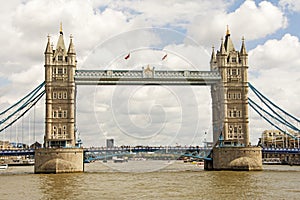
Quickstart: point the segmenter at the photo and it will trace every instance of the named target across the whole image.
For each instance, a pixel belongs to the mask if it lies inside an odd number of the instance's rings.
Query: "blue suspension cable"
[[[263,100],[261,96],[262,94],[257,90],[253,87],[253,89],[250,85],[250,87],[252,90],[256,95],[269,109],[276,115],[286,123],[290,125],[289,126],[295,127],[292,129],[297,129],[297,128],[287,121],[273,109]],[[265,97],[263,95],[263,99],[264,98],[269,102],[271,101],[269,100]]]
[[[250,107],[254,109],[256,112],[258,114],[270,124],[285,134],[293,138],[293,139],[300,140],[300,138],[298,138],[291,134],[286,132],[286,131],[283,130],[268,119],[258,111],[250,101],[249,102]]]
[[[45,82],[44,82],[42,83],[32,91],[16,103],[8,108],[2,112],[0,114],[1,115],[5,114],[6,112],[13,108],[21,102],[28,97],[37,90],[41,90],[39,89],[45,85]]]
[[[248,97],[249,102],[252,104],[253,104],[262,111],[274,119],[280,123],[285,125],[286,126],[287,126],[292,129],[296,131],[300,131],[298,128],[286,123],[280,119],[270,113],[266,110],[261,107],[257,104],[251,99]]]
[[[31,105],[20,115],[10,123],[4,127],[5,128],[0,129],[0,133],[1,132],[9,127],[13,124],[19,119],[23,116],[40,100],[45,93],[45,90],[40,93],[31,101],[32,105]]]
[[[13,116],[18,112],[28,105],[30,102],[32,100],[42,87],[44,85],[42,84],[41,84],[38,90],[35,90],[31,92],[31,95],[29,99],[24,103],[16,110],[4,119],[0,121],[0,125],[5,122]]]
[[[285,114],[292,118],[293,119],[298,122],[300,122],[300,120],[295,117],[292,115],[288,113],[279,107],[271,101],[257,90],[252,84],[248,82],[248,84],[252,91],[255,92],[256,95],[258,96],[257,94],[265,99],[275,107]]]
[[[289,123],[285,123],[285,121],[283,121],[270,113],[261,107],[257,104],[250,98],[248,97],[249,102],[252,104],[253,104],[257,107],[262,111],[267,114],[271,117],[276,120],[282,124],[285,124],[283,125],[287,126],[292,129],[296,131],[300,132],[300,130],[296,127],[292,125]]]

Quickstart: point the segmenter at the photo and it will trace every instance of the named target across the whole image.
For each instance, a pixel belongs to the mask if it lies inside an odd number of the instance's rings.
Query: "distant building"
[[[35,149],[43,147],[41,146],[43,145],[38,142],[36,142],[34,143],[31,145],[30,144],[30,149]]]
[[[114,146],[114,139],[107,139],[106,142],[106,147],[109,148],[113,148]]]
[[[263,147],[268,148],[299,148],[299,141],[296,139],[292,137],[293,136],[295,136],[297,138],[299,138],[300,137],[300,133],[295,132],[290,130],[288,132],[291,136],[284,133],[279,130],[264,130],[261,136],[260,142]]]
[[[11,147],[9,141],[0,141],[0,149],[10,149]]]

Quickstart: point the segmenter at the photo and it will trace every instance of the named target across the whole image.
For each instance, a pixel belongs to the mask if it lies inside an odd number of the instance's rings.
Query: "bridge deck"
[[[75,70],[75,83],[78,85],[210,85],[215,83],[221,80],[220,72],[214,71],[190,71],[186,70],[182,71],[176,71],[156,70],[148,68],[140,70]]]

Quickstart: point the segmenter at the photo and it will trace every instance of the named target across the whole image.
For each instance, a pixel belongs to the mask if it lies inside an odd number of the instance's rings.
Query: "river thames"
[[[180,200],[185,199],[264,199],[300,199],[300,189],[299,185],[300,175],[300,166],[265,166],[263,171],[246,172],[238,171],[204,171],[203,167],[180,161],[130,161],[127,163],[115,163],[109,162],[105,164],[97,162],[85,164],[85,173],[63,174],[33,174],[34,166],[12,167],[0,171],[0,200],[17,199],[28,199],[32,200],[37,199],[104,199],[140,199],[147,200],[176,199]]]

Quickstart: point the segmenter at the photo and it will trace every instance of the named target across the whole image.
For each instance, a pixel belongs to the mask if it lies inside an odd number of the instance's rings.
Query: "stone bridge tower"
[[[225,143],[233,145],[240,144],[247,146],[249,145],[249,130],[248,107],[248,56],[243,39],[240,51],[235,50],[235,48],[230,37],[230,32],[228,27],[225,38],[225,42],[222,38],[220,50],[216,54],[213,48],[210,64],[212,72],[218,70],[222,78],[220,82],[212,86],[211,90],[213,111],[213,134],[214,142],[218,141],[221,133]]]
[[[61,24],[60,28],[60,32],[57,44],[55,49],[53,49],[53,45],[50,44],[50,38],[48,35],[48,41],[45,52],[45,79],[46,83],[45,87],[46,93],[46,119],[44,145],[46,147],[74,147],[76,139],[75,136],[75,86],[74,76],[76,67],[76,54],[72,40],[72,36],[70,36],[70,41],[68,49],[65,48],[63,33]]]
[[[76,95],[74,77],[76,66],[76,55],[71,36],[68,50],[65,47],[62,28],[61,24],[58,41],[55,50],[50,43],[50,38],[48,35],[48,40],[45,52],[45,80],[46,102],[45,125],[44,148],[36,149],[35,152],[35,162],[34,173],[58,173],[83,172],[84,168],[83,159],[83,148],[76,148],[75,143],[76,139],[75,134],[75,93]]]

